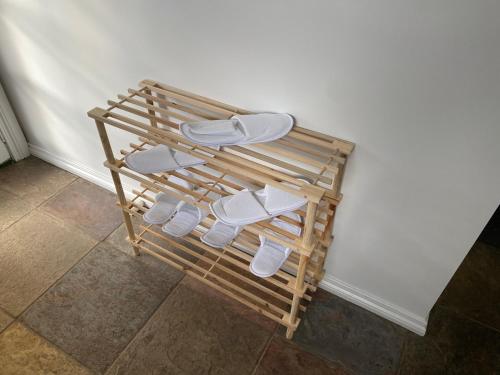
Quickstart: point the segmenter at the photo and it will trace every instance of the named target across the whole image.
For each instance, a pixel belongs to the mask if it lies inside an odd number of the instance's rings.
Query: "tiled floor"
[[[292,342],[283,338],[283,330],[273,322],[147,255],[135,258],[124,238],[126,234],[112,194],[34,158],[0,169],[0,374],[254,374],[491,374],[500,373],[500,280],[500,250],[481,243],[476,244],[432,312],[427,335],[420,337],[324,291],[317,292]]]

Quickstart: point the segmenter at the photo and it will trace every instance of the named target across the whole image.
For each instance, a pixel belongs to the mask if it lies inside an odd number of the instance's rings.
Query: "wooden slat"
[[[204,107],[214,112],[230,116],[241,113],[238,108],[226,105],[223,103],[212,100],[183,90],[177,89],[171,86],[158,84],[153,81],[149,81],[145,80],[140,83],[140,85],[150,90],[168,97],[172,97],[196,106]],[[310,135],[313,133],[298,132],[292,129],[289,133],[290,137],[297,139],[328,149],[335,150],[339,150],[348,155],[352,150],[352,145],[347,145],[343,142],[339,141],[335,139],[331,141],[327,140],[323,137],[321,138],[315,135]],[[249,113],[247,110],[245,113]]]
[[[236,176],[246,179],[250,178],[256,181],[260,180],[271,185],[295,195],[302,196],[319,201],[324,190],[319,188],[314,190],[306,183],[283,174],[267,169],[268,173],[262,173],[266,168],[258,166],[257,164],[246,160],[239,163],[255,167],[245,169],[244,174],[241,173],[243,165],[239,167],[232,162],[226,153],[206,147],[190,145],[197,148],[197,150],[192,150],[181,144],[171,140],[172,137],[184,143],[189,144],[190,142],[185,141],[182,137],[162,129],[158,129],[131,119],[126,119],[126,123],[116,121],[104,116],[105,114],[104,110],[96,108],[88,113],[90,117],[99,119],[103,122],[142,137],[151,139],[158,143],[164,144],[172,148],[205,160],[209,166],[213,165],[221,167],[230,171]],[[280,182],[283,181],[293,183],[302,189],[297,190]],[[213,154],[215,157],[208,156],[198,150]],[[111,116],[121,118],[125,117],[115,114],[108,114]],[[146,132],[136,129],[135,127],[146,130]],[[270,176],[274,174],[274,178]]]

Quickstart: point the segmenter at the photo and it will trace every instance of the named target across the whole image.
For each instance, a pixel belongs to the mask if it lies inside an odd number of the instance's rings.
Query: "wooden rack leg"
[[[293,297],[290,314],[290,322],[295,326],[287,328],[286,337],[287,339],[291,339],[295,330],[297,315],[301,297],[300,296],[299,291],[304,290],[304,280],[309,257],[303,254],[301,254],[297,271],[295,290]],[[310,248],[313,244],[313,237],[316,214],[317,207],[317,203],[310,201],[308,203],[306,214],[306,219],[304,227],[303,239],[302,239],[304,247]]]
[[[150,120],[151,126],[155,127],[159,127],[158,126],[156,119],[156,113],[154,110],[150,109],[148,109],[148,114],[151,115]],[[146,103],[152,106],[156,105],[155,104],[155,102],[149,99],[146,99]],[[147,89],[145,90],[144,90],[147,95],[152,95],[151,90]]]
[[[114,171],[111,171],[111,174],[122,210],[123,217],[130,241],[135,241],[135,234],[133,226],[131,219],[131,215],[123,209],[127,205],[127,201],[124,193],[120,178],[118,173]],[[108,162],[114,165],[116,163],[108,137],[106,131],[104,123],[100,121],[96,120],[96,124],[97,128],[103,147],[106,157]],[[133,250],[135,255],[140,255],[138,246],[133,246]]]

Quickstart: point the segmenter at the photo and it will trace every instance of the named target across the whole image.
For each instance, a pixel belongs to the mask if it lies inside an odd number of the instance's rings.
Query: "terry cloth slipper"
[[[217,248],[222,248],[228,244],[239,234],[243,227],[238,226],[234,226],[228,225],[216,220],[212,226],[204,235],[200,237],[201,241],[210,246]]]
[[[125,162],[129,168],[137,172],[145,174],[152,173],[156,173],[175,170],[182,168],[206,163],[204,159],[197,158],[189,154],[179,151],[173,150],[166,145],[160,144],[148,150],[135,152],[127,155],[125,158]]]
[[[267,184],[264,188],[255,192],[247,191],[242,191],[234,195],[223,197],[215,201],[210,204],[210,209],[217,219],[226,224],[236,226],[249,224],[274,217],[283,213],[296,210],[307,203],[307,199],[295,195]]]
[[[292,129],[294,122],[293,118],[290,114],[267,113],[262,114],[236,115],[230,119],[224,120],[203,121],[193,122],[185,122],[180,125],[180,132],[188,139],[197,144],[209,146],[218,145],[241,145],[268,142],[278,139],[284,136]]]
[[[174,214],[177,206],[180,201],[180,199],[162,192],[160,192],[155,197],[155,203],[144,213],[143,217],[144,221],[150,224],[163,224]],[[168,178],[169,181],[190,190],[194,187],[192,184],[176,176],[170,175]],[[192,176],[191,173],[183,169],[176,171],[180,174],[187,176]],[[178,191],[175,188],[171,190]]]
[[[162,226],[162,231],[172,236],[177,237],[182,237],[186,235],[192,231],[209,213],[203,210],[198,207],[186,202],[182,201],[177,205],[176,211],[172,218],[166,223]]]
[[[183,187],[189,190],[193,190],[193,184],[179,177],[173,175],[169,175],[168,180],[167,178],[168,181]],[[192,178],[193,174],[188,171],[184,169],[179,169],[175,172],[184,176]],[[180,191],[176,189],[170,187],[171,189],[177,191],[181,192]]]
[[[269,277],[273,275],[281,268],[291,252],[291,249],[272,241],[261,235],[259,235],[261,244],[249,266],[250,271],[257,276],[262,277]],[[276,218],[271,221],[272,224],[288,231],[296,235],[300,235],[302,228]],[[301,217],[295,213],[289,212],[284,215],[296,221],[301,222]],[[279,238],[284,236],[278,234]]]
[[[162,192],[157,194],[155,198],[155,202],[149,210],[144,213],[143,217],[144,221],[150,224],[162,224],[166,222],[175,212],[177,206],[180,201],[180,199]]]

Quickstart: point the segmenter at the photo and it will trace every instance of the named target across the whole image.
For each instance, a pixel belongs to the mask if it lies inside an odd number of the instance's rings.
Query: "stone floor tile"
[[[181,283],[196,291],[209,297],[219,301],[218,303],[226,304],[227,308],[253,323],[254,323],[271,332],[275,331],[278,325],[278,323],[233,299],[189,276],[186,276]]]
[[[0,332],[2,332],[14,319],[8,314],[2,310],[0,310]]]
[[[462,374],[466,375],[477,374],[500,374],[500,332],[484,326],[450,310],[438,307],[433,310],[430,318],[426,336],[433,340],[446,360],[447,374]]]
[[[40,212],[36,211],[23,218],[0,234],[0,307],[13,316],[17,316],[68,270],[95,245],[96,241],[85,235],[68,228],[50,216]]]
[[[202,294],[186,285],[179,285],[166,300],[139,334],[120,356],[107,373],[112,374],[196,374],[242,375],[251,373],[270,336],[270,332],[256,324],[255,325],[209,295]]]
[[[116,198],[115,194],[88,182],[80,179],[63,190],[43,205],[43,209],[53,215],[80,228],[94,238],[101,241],[122,223],[122,215],[120,209],[116,205]]]
[[[309,351],[333,362],[337,361],[342,363],[355,373],[370,374],[385,374],[396,373],[404,340],[408,332],[402,328],[372,313],[335,296],[323,290],[318,289],[292,340]]]
[[[6,191],[2,191],[0,187],[0,232],[2,231],[21,218],[30,212],[35,206],[32,206],[30,203],[19,197]]]
[[[454,275],[438,301],[436,305],[447,307],[494,328],[500,331],[500,250],[492,246],[480,242],[476,242]]]
[[[97,372],[103,372],[113,361],[166,297],[182,276],[180,272],[150,257],[131,257],[107,244],[101,243],[95,248],[23,314],[22,321],[36,331],[89,368]]]
[[[128,233],[125,224],[122,223],[119,227],[114,230],[105,240],[105,242],[111,244],[111,245],[127,254],[134,256],[135,255],[131,245],[128,241]],[[139,225],[143,223],[142,219],[133,216],[132,221],[136,234],[139,229]]]
[[[0,362],[1,368],[0,373],[3,375],[32,375],[36,374],[67,375],[89,375],[93,374],[70,357],[19,323],[14,323],[0,335]]]
[[[352,373],[340,363],[327,362],[327,361],[301,349],[290,341],[275,336],[272,340],[256,370],[255,375],[285,375],[296,374],[319,375],[346,375]]]
[[[51,165],[35,157],[30,157],[21,161],[2,168],[0,168],[0,183],[1,189],[17,196],[31,205],[38,205],[69,184],[77,178],[72,174]]]
[[[431,337],[425,336],[418,336],[414,334],[409,334],[405,342],[403,351],[400,362],[398,375],[439,375],[446,374],[446,360],[444,355]]]

